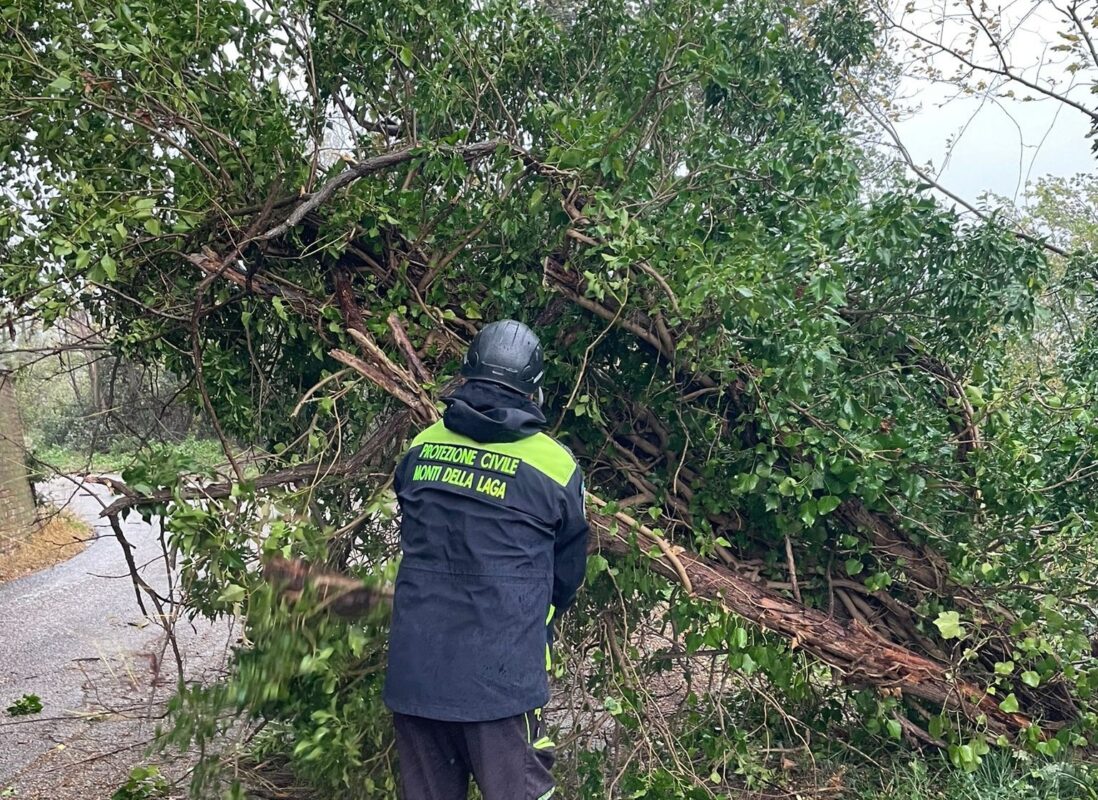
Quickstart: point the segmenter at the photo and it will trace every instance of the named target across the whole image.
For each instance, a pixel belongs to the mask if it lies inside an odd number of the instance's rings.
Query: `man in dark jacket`
[[[549,699],[548,670],[553,619],[571,604],[585,573],[587,532],[582,474],[569,451],[542,432],[548,423],[532,396],[539,396],[544,357],[537,336],[522,323],[510,320],[489,324],[474,338],[461,371],[467,382],[447,399],[443,420],[420,433],[396,470],[395,487],[402,513],[401,540],[403,554],[396,584],[384,700],[393,712],[404,800],[465,800],[471,775],[487,800],[545,800],[553,795],[553,745],[543,730],[541,710]]]

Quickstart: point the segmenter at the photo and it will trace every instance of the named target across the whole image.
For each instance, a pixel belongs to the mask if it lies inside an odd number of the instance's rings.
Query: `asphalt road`
[[[55,480],[39,490],[93,526],[97,538],[71,560],[0,586],[0,710],[27,694],[38,694],[44,707],[40,714],[17,718],[0,711],[0,792],[13,791],[16,797],[110,797],[109,787],[82,784],[80,774],[100,773],[98,779],[110,784],[142,760],[141,747],[151,738],[156,711],[173,689],[177,670],[161,629],[141,615],[119,541],[99,511],[114,498],[104,486]],[[177,631],[189,679],[205,680],[222,667],[226,648],[233,635],[228,625],[192,627],[179,625]],[[156,528],[133,515],[123,526],[124,535],[134,546],[134,558],[144,579],[162,591],[167,582]]]

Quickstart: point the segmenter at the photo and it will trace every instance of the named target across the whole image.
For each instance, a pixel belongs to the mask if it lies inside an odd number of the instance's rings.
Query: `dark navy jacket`
[[[469,382],[448,399],[443,420],[418,434],[395,472],[395,489],[402,513],[401,532],[402,558],[396,583],[384,701],[395,712],[438,720],[469,722],[501,719],[545,706],[549,698],[547,664],[551,619],[570,605],[585,573],[587,532],[581,473],[569,451],[544,433],[545,418],[534,404],[506,389],[482,382]]]

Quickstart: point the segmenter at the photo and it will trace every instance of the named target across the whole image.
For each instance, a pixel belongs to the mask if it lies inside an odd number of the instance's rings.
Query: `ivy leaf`
[[[1023,683],[1033,688],[1038,687],[1041,681],[1039,674],[1033,671],[1029,670],[1023,672],[1020,677]]]
[[[1019,703],[1014,693],[1012,691],[999,705],[1000,710],[1006,713],[1015,713],[1019,711]]]
[[[731,645],[734,649],[741,650],[747,646],[748,642],[748,634],[745,628],[741,627],[738,627],[734,629],[731,639]]]
[[[930,718],[928,726],[928,731],[930,735],[940,739],[945,728],[945,721],[941,715],[937,715]]]
[[[586,568],[586,580],[589,582],[593,581],[598,575],[608,569],[608,560],[600,554],[596,553],[588,558]]]
[[[947,639],[960,638],[966,634],[960,620],[959,613],[955,611],[949,611],[947,612],[941,612],[934,622],[938,628],[943,638]]]
[[[841,501],[839,497],[832,495],[827,495],[818,499],[817,504],[818,515],[822,516],[828,514],[836,509],[840,505]]]

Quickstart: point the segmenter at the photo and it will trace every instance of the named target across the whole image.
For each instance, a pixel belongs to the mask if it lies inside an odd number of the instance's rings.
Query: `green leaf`
[[[863,562],[860,559],[852,558],[845,561],[845,568],[847,575],[851,576],[859,574],[864,568]]]
[[[242,600],[246,595],[246,591],[244,587],[235,583],[231,583],[226,586],[218,596],[218,601],[226,603],[236,603]]]
[[[1029,670],[1023,672],[1020,677],[1023,683],[1033,688],[1038,687],[1041,681],[1039,674],[1034,671]]]
[[[886,726],[889,736],[893,739],[898,741],[901,737],[901,725],[899,721],[895,719],[890,719],[886,721]]]
[[[1047,739],[1049,740],[1038,742],[1035,746],[1036,750],[1043,755],[1051,757],[1056,755],[1062,747],[1062,745],[1060,741],[1056,739]]]
[[[109,254],[105,254],[100,261],[100,266],[107,279],[111,281],[115,280],[117,277],[117,265],[114,259]]]
[[[841,501],[839,497],[832,495],[827,495],[818,499],[817,504],[818,513],[822,516],[828,514],[836,509],[840,505]]]
[[[731,646],[735,649],[741,650],[747,646],[748,642],[748,633],[746,629],[742,627],[736,627],[733,631],[731,639]]]
[[[72,82],[70,78],[64,75],[59,75],[56,79],[49,84],[47,88],[51,89],[58,92],[66,92],[71,88]]]
[[[872,591],[876,591],[889,587],[893,582],[891,575],[885,572],[878,572],[866,579],[865,583],[866,587]]]
[[[1015,665],[1013,661],[1006,661],[1004,662],[997,662],[994,666],[994,670],[997,675],[1008,675],[1012,673]]]
[[[544,188],[539,186],[532,192],[529,203],[529,208],[531,212],[537,212],[541,208],[546,192]]]
[[[410,47],[406,45],[401,47],[399,55],[401,61],[405,67],[412,67],[414,59],[413,53]]]
[[[607,570],[609,565],[605,557],[596,553],[591,556],[587,559],[586,572],[586,580],[589,582],[593,581],[599,574]]]
[[[43,705],[39,696],[35,694],[24,694],[6,709],[7,713],[12,716],[25,716],[40,713],[43,709]]]
[[[959,613],[955,611],[949,611],[940,613],[934,622],[938,628],[943,638],[947,639],[960,638],[966,634],[960,620]]]
[[[1000,710],[1006,713],[1015,713],[1019,711],[1019,703],[1014,693],[1012,691],[999,705]]]

